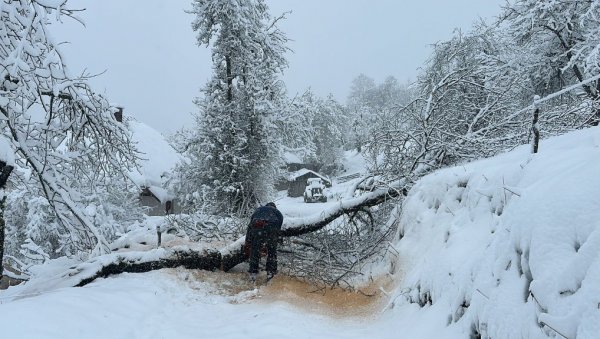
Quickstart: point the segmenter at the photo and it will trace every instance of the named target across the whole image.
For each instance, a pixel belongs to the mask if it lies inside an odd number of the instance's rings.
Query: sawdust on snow
[[[336,318],[358,317],[363,318],[378,315],[385,307],[389,301],[388,294],[394,288],[397,281],[396,277],[389,275],[375,279],[369,284],[352,291],[345,290],[340,288],[322,287],[291,277],[279,274],[267,284],[264,283],[265,277],[263,272],[259,277],[256,285],[250,282],[246,273],[241,271],[227,273],[218,271],[214,272],[198,270],[185,274],[187,281],[195,282],[196,289],[209,289],[211,293],[230,297],[230,303],[260,303],[265,304],[277,302],[283,302],[306,311],[325,315]]]

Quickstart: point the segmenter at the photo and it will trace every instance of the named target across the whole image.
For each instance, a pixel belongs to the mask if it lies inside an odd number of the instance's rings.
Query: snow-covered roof
[[[174,197],[169,191],[162,187],[152,185],[152,186],[145,187],[162,203],[164,203],[170,200],[174,199]]]
[[[289,181],[293,181],[309,173],[311,173],[317,176],[330,183],[331,181],[330,179],[318,173],[308,169],[304,168],[297,171],[293,172],[292,172],[288,175],[288,179]]]
[[[129,130],[132,132],[132,138],[141,154],[142,159],[139,164],[139,170],[135,170],[129,173],[131,178],[139,187],[152,187],[152,191],[155,195],[164,182],[164,174],[169,173],[174,168],[176,164],[182,160],[182,156],[170,145],[162,134],[145,124],[134,120],[127,121]],[[159,195],[164,196],[162,191]]]

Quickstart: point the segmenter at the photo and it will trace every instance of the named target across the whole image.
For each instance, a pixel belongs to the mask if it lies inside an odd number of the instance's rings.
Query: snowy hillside
[[[329,292],[329,298],[310,292],[311,288],[279,275],[271,285],[255,289],[248,283],[242,266],[230,273],[169,269],[140,274],[124,274],[98,280],[82,288],[71,288],[56,280],[74,262],[54,261],[55,267],[39,268],[34,279],[26,284],[0,292],[0,327],[8,338],[252,338],[267,337],[290,338],[467,338],[471,337],[512,338],[596,338],[600,330],[600,168],[600,128],[591,128],[543,141],[538,155],[531,156],[527,145],[497,157],[438,171],[422,179],[414,186],[406,200],[400,223],[401,240],[394,244],[399,254],[399,270],[393,277],[397,283],[377,285],[381,298],[369,298],[355,293]],[[297,216],[304,205],[307,216],[321,205],[286,200],[283,211]]]
[[[540,337],[597,338],[600,332],[600,130],[596,127],[543,141],[539,154],[531,156],[527,146],[497,157],[439,171],[426,177],[415,185],[405,203],[400,225],[403,238],[398,245],[402,256],[412,260],[402,287],[396,299],[400,304],[410,301],[425,305],[421,313],[431,315],[450,338],[476,336],[496,338],[536,338]]]

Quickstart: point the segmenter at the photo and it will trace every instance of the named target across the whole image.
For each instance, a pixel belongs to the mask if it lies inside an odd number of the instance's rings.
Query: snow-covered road
[[[226,273],[207,272],[198,274],[182,269],[170,269],[141,274],[127,274],[100,280],[82,288],[69,288],[50,291],[34,297],[24,298],[0,304],[0,325],[6,338],[241,338],[263,338],[267,337],[288,338],[364,338],[373,333],[372,318],[329,316],[315,309],[328,307],[317,303],[301,306],[290,302],[282,287],[265,287],[255,290],[234,273],[221,280]],[[268,288],[277,292],[269,295]]]

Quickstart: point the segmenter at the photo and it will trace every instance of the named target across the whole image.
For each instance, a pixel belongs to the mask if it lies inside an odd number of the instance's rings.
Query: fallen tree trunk
[[[68,275],[75,275],[79,278],[75,286],[81,287],[86,285],[98,278],[105,277],[115,274],[126,273],[141,273],[164,268],[173,268],[181,266],[191,269],[213,270],[221,265],[222,259],[220,251],[209,251],[199,252],[191,250],[181,251],[183,250],[177,250],[165,257],[147,261],[136,257],[134,252],[132,257],[128,255],[116,256],[114,261],[105,263],[92,270],[88,270],[84,273],[76,267],[75,274],[72,272]]]
[[[168,250],[163,248],[147,252],[135,252],[115,253],[95,258],[90,261],[72,268],[67,274],[72,281],[72,286],[85,286],[96,279],[126,272],[133,273],[140,273],[165,268],[172,268],[182,266],[190,269],[217,270],[228,271],[246,260],[243,250],[245,236],[219,250],[214,249],[201,251],[186,249]],[[323,228],[336,219],[346,214],[351,214],[362,209],[380,204],[394,197],[398,197],[403,191],[393,189],[381,189],[361,196],[343,201],[318,215],[305,218],[290,218],[286,220],[279,236],[286,237],[297,236],[317,231]]]

